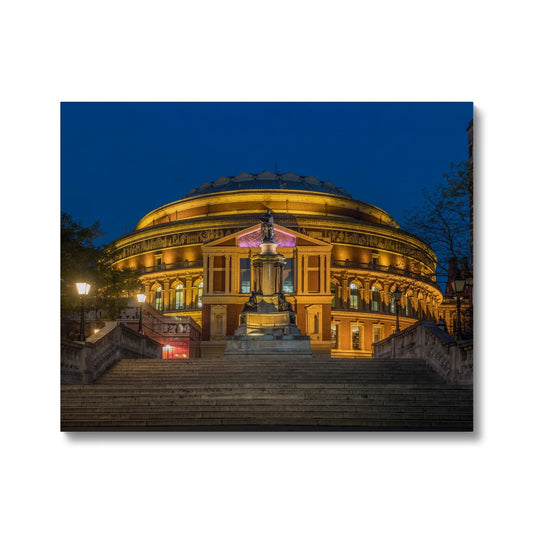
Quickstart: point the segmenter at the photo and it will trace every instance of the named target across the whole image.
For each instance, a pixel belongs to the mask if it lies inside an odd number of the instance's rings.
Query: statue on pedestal
[[[274,225],[272,212],[270,208],[261,219],[261,252],[251,257],[254,274],[255,286],[240,315],[240,323],[234,334],[226,338],[225,357],[311,357],[310,337],[301,333],[296,323],[296,313],[284,296],[282,282],[285,257],[276,251],[277,246],[274,240]]]
[[[261,219],[261,238],[262,242],[274,242],[274,226],[272,210],[268,209],[266,214]]]

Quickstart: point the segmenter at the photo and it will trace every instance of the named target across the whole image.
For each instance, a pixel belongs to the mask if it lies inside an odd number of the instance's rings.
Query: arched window
[[[197,304],[198,308],[201,308],[202,306],[203,284],[204,286],[203,281],[199,283],[198,287]]]
[[[156,290],[155,292],[154,299],[154,306],[156,310],[161,311],[162,311],[162,289],[159,285]]]
[[[350,287],[350,296],[349,307],[352,309],[358,309],[358,288],[356,284],[351,282]]]
[[[372,295],[371,310],[374,311],[379,311],[380,303],[380,295],[379,291],[376,286],[372,286],[371,293],[372,291]]]
[[[183,309],[184,307],[184,287],[182,283],[179,283],[176,288],[175,293],[175,308],[178,309]]]
[[[331,281],[330,286],[330,290],[332,299],[331,300],[331,307],[334,308],[337,306],[337,287],[335,283]]]

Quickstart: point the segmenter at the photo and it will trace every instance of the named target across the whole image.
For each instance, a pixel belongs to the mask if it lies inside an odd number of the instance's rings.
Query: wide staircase
[[[331,430],[407,431],[432,430],[470,431],[473,427],[473,386],[448,385],[421,360],[331,360],[327,359],[209,360],[124,360],[120,361],[94,385],[63,386],[61,396],[61,430],[66,431],[157,431],[254,430],[258,431]]]

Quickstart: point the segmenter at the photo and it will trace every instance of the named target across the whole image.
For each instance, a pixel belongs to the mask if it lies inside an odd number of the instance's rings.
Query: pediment
[[[260,247],[261,242],[261,223],[258,224],[212,241],[203,245],[203,248],[231,247],[250,248]],[[331,244],[309,236],[277,224],[274,224],[274,242],[280,247],[289,248],[296,247],[320,247],[331,248]]]

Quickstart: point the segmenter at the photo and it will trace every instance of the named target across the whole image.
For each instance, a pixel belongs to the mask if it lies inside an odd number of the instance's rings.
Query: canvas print
[[[473,208],[473,102],[315,102],[264,102],[128,103],[62,102],[61,110],[61,431],[473,431]]]

